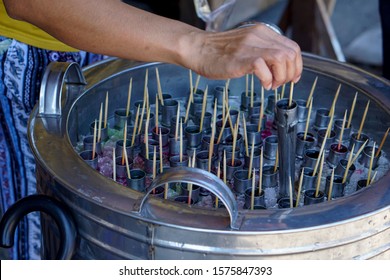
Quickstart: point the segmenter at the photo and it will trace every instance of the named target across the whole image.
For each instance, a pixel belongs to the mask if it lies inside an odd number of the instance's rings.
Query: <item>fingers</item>
[[[272,74],[272,90],[282,85],[291,81],[298,82],[302,73],[302,61],[301,54],[289,48],[286,48],[281,50],[273,50],[269,56],[265,58],[265,61]]]
[[[288,53],[288,58],[287,62],[292,64],[287,66],[287,71],[291,71],[288,76],[289,77],[289,81],[293,81],[294,83],[298,82],[301,76],[303,69],[302,55],[301,52],[299,45],[291,40],[287,38],[284,38],[288,41],[285,46],[289,48]]]
[[[303,64],[301,52],[299,46],[299,52],[296,58],[295,65],[296,69],[295,73],[295,77],[293,78],[293,82],[296,83],[300,80],[302,74],[303,68]]]
[[[276,88],[291,81],[298,82],[302,73],[302,60],[301,51],[299,47],[296,43],[289,39],[276,33],[267,27],[261,25],[218,33],[208,33],[202,38],[201,43],[196,45],[201,46],[197,56],[197,52],[189,52],[189,57],[188,61],[194,62],[192,69],[195,69],[205,77],[221,79],[240,77],[243,75],[254,73],[259,79],[266,89]]]
[[[276,33],[262,25],[258,25],[254,30],[258,37],[258,44],[262,44],[263,52],[260,54],[263,58],[268,66],[272,74],[272,89],[276,88],[288,82],[292,81],[296,82],[299,81],[303,68],[301,51],[298,44],[286,37]],[[264,50],[268,50],[265,53]]]
[[[265,61],[261,58],[258,58],[254,63],[254,68],[253,72],[259,79],[262,85],[266,90],[270,90],[273,86],[273,75],[270,68],[268,66]]]
[[[262,85],[267,89],[273,89],[277,88],[282,85],[291,81],[298,81],[300,77],[301,73],[300,66],[295,64],[299,63],[299,59],[297,60],[295,56],[291,55],[289,58],[285,51],[277,50],[278,51],[272,50],[261,58],[258,58],[253,65],[253,71],[256,75],[262,82]]]

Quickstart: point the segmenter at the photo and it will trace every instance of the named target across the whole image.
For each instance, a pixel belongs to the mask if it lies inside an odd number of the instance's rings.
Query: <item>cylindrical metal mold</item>
[[[145,69],[157,64],[131,64],[127,61],[116,60],[105,62],[83,70],[88,79],[95,82],[88,85],[86,91],[71,86],[67,93],[68,102],[62,110],[61,121],[52,122],[52,118],[38,113],[37,107],[32,113],[29,128],[30,143],[37,163],[37,191],[62,201],[71,211],[77,227],[79,241],[74,255],[75,259],[370,259],[389,258],[390,190],[388,186],[390,176],[387,172],[371,186],[351,195],[318,204],[290,209],[265,209],[261,211],[235,209],[237,227],[231,228],[232,214],[226,208],[214,209],[190,208],[186,205],[149,196],[140,213],[137,207],[145,194],[130,189],[103,176],[88,166],[75,152],[73,147],[81,135],[89,134],[90,119],[85,118],[88,111],[97,111],[105,96],[106,88],[118,90],[110,101],[110,110],[120,107],[127,95],[128,76],[133,76],[134,92],[142,92]],[[390,83],[353,67],[313,56],[304,55],[305,68],[300,84],[310,87],[314,77],[319,75],[326,85],[322,87],[319,80],[316,91],[319,103],[329,100],[330,87],[335,88],[342,80],[344,93],[338,102],[353,96],[357,90],[364,93],[363,98],[382,101],[372,103],[371,119],[378,123],[367,122],[365,133],[379,140],[389,125],[390,100],[386,93],[390,92]],[[161,82],[164,89],[174,83],[177,93],[172,92],[173,97],[188,92],[187,70],[176,66],[157,63],[160,71],[170,73],[172,78]],[[44,215],[42,222],[44,256],[49,258],[55,254],[55,247],[59,237],[50,219]],[[231,92],[242,92],[242,83],[231,83]],[[150,76],[150,92],[155,91],[155,78]],[[114,73],[106,71],[112,67],[118,67]],[[389,144],[385,143],[383,151],[389,151]],[[358,126],[360,118],[356,117],[354,127]]]
[[[295,177],[295,162],[296,140],[296,126],[298,122],[297,115],[297,103],[291,99],[291,105],[289,99],[282,99],[277,102],[276,107],[276,118],[278,134],[279,163],[279,176],[280,196],[289,196],[289,184],[293,182]]]

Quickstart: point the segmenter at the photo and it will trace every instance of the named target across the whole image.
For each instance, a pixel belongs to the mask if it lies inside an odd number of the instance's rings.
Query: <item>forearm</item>
[[[253,73],[258,77],[265,88],[275,88],[289,81],[298,82],[302,71],[302,61],[300,48],[296,43],[283,36],[279,35],[269,28],[260,24],[250,27],[215,33],[203,31],[189,25],[140,10],[116,0],[3,0],[10,16],[29,22],[39,27],[66,44],[79,49],[123,58],[145,61],[158,61],[177,64],[191,69],[204,77],[216,79],[223,79],[240,77],[246,74]]]
[[[32,23],[70,46],[84,50],[129,59],[134,59],[144,61],[163,61],[183,65],[184,52],[188,51],[190,34],[202,31],[186,24],[151,14],[135,8],[117,0],[70,0],[64,1],[50,0],[21,0],[15,1],[5,0],[4,3],[10,15],[18,19]]]

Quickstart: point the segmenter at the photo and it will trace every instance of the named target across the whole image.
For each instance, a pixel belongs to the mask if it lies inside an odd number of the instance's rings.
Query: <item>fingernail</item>
[[[301,76],[300,74],[293,82],[296,83],[300,80]]]

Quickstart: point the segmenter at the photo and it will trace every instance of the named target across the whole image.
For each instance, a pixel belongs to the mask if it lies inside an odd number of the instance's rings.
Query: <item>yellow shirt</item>
[[[57,51],[77,51],[77,50],[61,42],[42,30],[35,26],[26,22],[21,21],[12,19],[7,15],[3,1],[1,0],[0,3],[0,35],[6,37],[14,39],[32,46],[44,49],[52,50]]]

